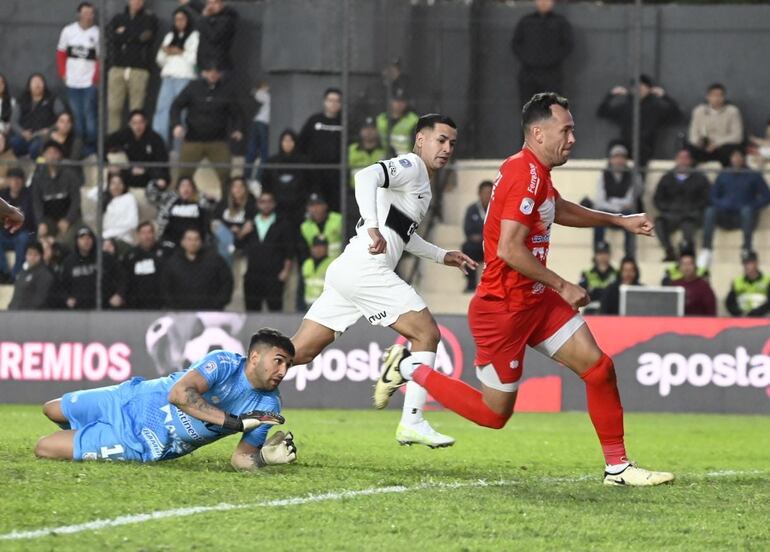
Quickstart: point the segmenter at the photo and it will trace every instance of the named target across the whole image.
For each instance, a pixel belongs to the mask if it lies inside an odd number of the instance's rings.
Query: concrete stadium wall
[[[478,2],[472,5],[438,3],[433,6],[413,6],[409,0],[371,0],[351,3],[351,119],[357,122],[365,112],[376,112],[385,100],[379,72],[388,60],[400,57],[409,77],[414,104],[419,111],[441,110],[454,116],[462,127],[459,155],[501,158],[519,145],[518,95],[516,85],[517,64],[508,45],[517,20],[532,9],[528,5],[509,6],[494,2]],[[734,102],[743,110],[749,132],[761,133],[770,114],[765,97],[770,86],[770,73],[763,71],[770,46],[770,12],[766,6],[682,6],[673,4],[645,7],[643,71],[652,75],[676,98],[686,115],[700,101],[705,87],[712,81],[724,81]],[[231,2],[241,15],[233,51],[239,68],[235,76],[245,94],[261,75],[269,77],[273,88],[273,140],[284,126],[298,128],[309,114],[320,109],[320,95],[325,86],[340,85],[342,7],[336,0],[269,0]],[[575,157],[594,158],[603,156],[607,142],[617,134],[613,125],[595,118],[595,110],[607,89],[630,79],[633,6],[578,3],[559,7],[575,27],[576,48],[569,60],[565,88],[573,103],[579,134]],[[14,90],[20,90],[30,72],[40,70],[57,86],[54,51],[60,28],[74,19],[75,0],[3,0],[0,4],[0,71],[6,74]],[[174,0],[148,0],[148,5],[161,17],[164,32],[169,27],[170,14],[179,4]],[[683,123],[666,131],[659,153],[668,155],[676,134],[685,128]],[[106,0],[110,16],[125,6],[123,0]]]

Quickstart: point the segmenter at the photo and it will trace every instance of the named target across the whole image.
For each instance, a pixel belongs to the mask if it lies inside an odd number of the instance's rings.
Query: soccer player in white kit
[[[373,325],[389,326],[412,343],[411,356],[416,365],[423,364],[434,367],[440,335],[438,327],[423,300],[414,289],[396,274],[395,268],[404,251],[434,262],[460,268],[464,273],[478,264],[460,251],[448,251],[424,240],[415,231],[428,211],[431,198],[431,178],[449,161],[454,150],[457,134],[456,126],[450,117],[429,113],[418,120],[413,152],[374,164],[358,172],[355,177],[355,195],[361,217],[356,227],[356,233],[340,256],[328,268],[323,292],[307,312],[299,329],[292,339],[296,351],[295,364],[305,364],[314,358],[339,335],[363,316]],[[408,383],[406,390],[403,412],[396,434],[397,441],[403,445],[422,444],[432,448],[450,446],[455,442],[453,438],[436,432],[423,417],[422,412],[428,393],[416,383]],[[375,402],[375,407],[383,408],[388,401]]]

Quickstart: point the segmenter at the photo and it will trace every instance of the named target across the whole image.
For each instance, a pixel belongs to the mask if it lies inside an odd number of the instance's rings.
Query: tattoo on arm
[[[184,387],[183,401],[176,405],[184,411],[204,421],[222,425],[224,421],[225,413],[220,409],[214,406],[204,399],[198,389],[192,386]]]

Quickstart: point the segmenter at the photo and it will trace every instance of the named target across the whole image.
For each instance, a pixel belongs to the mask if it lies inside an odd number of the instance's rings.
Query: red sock
[[[601,444],[606,464],[619,464],[627,461],[624,442],[623,411],[617,386],[616,376],[613,362],[609,356],[603,353],[598,362],[594,365],[581,376],[586,385],[587,402],[588,412]]]
[[[476,389],[459,380],[451,378],[437,371],[426,365],[420,365],[413,373],[413,380],[426,389],[432,397],[445,407],[465,418],[479,425],[495,429],[503,428],[510,416],[503,416],[493,411],[484,403],[482,393]]]

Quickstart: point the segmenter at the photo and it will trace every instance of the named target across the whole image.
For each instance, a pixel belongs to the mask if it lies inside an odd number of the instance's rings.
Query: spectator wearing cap
[[[61,100],[49,89],[45,77],[40,73],[34,73],[29,77],[24,91],[18,101],[18,117],[12,120],[12,132],[9,139],[10,144],[16,156],[20,157],[29,154],[32,159],[37,158],[45,141],[45,136],[55,125],[58,115],[66,110]]]
[[[419,116],[413,111],[409,109],[409,105],[403,89],[396,89],[390,100],[388,111],[378,115],[376,122],[381,144],[394,151],[396,155],[402,155],[412,151],[415,130]]]
[[[32,192],[34,218],[38,226],[37,235],[39,239],[49,236],[55,236],[61,241],[70,244],[74,241],[74,232],[81,217],[81,196],[80,192],[81,180],[77,173],[68,167],[64,167],[60,165],[63,155],[63,151],[61,145],[54,141],[50,141],[45,144],[42,154],[44,162],[37,166],[31,179],[30,188]]]
[[[598,180],[596,194],[592,204],[593,208],[607,212],[625,215],[634,213],[644,185],[639,178],[635,178],[629,166],[629,154],[627,148],[621,144],[616,144],[610,148],[607,168],[603,170]],[[625,256],[634,258],[636,254],[636,237],[634,233],[625,231]],[[606,227],[594,227],[594,244],[605,241]]]
[[[64,259],[61,275],[60,288],[64,295],[66,308],[71,309],[84,310],[96,308],[96,296],[98,271],[94,232],[87,226],[83,225],[78,228],[76,235],[76,244],[73,252]],[[102,254],[104,272],[102,279],[102,294],[104,307],[118,308],[123,306],[125,302],[125,278],[122,269],[114,257],[108,253]]]
[[[144,221],[137,226],[137,245],[128,252],[124,258],[123,264],[127,280],[126,301],[126,308],[140,310],[154,310],[163,308],[164,303],[160,277],[165,257],[165,250],[158,244],[153,223],[149,221]]]
[[[645,168],[654,154],[657,136],[660,129],[666,125],[676,121],[681,113],[677,103],[666,92],[662,87],[654,85],[652,78],[646,75],[640,75],[637,88],[640,99],[640,167]],[[597,115],[613,122],[620,127],[620,142],[629,149],[633,141],[633,110],[634,102],[633,93],[627,88],[623,86],[615,86],[607,94],[598,108]]]
[[[135,110],[129,114],[128,125],[122,129],[112,134],[107,138],[106,145],[108,156],[113,162],[126,161],[133,164],[121,170],[123,178],[127,185],[132,188],[145,188],[150,181],[156,181],[159,187],[164,188],[170,180],[168,168],[164,166],[143,166],[142,163],[167,163],[169,158],[165,144],[161,136],[149,127],[146,116],[142,110]],[[118,159],[125,155],[125,159]]]
[[[283,307],[283,291],[291,271],[296,241],[296,230],[292,230],[275,212],[276,205],[275,198],[271,193],[263,191],[258,200],[258,213],[254,219],[255,231],[250,234],[246,247],[247,269],[244,279],[245,308],[249,311],[262,311],[263,302],[267,304],[267,309],[272,312],[280,311]]]
[[[269,131],[271,107],[271,97],[269,84],[265,81],[261,81],[257,87],[252,91],[253,97],[258,107],[249,128],[246,147],[245,163],[248,167],[252,167],[250,171],[256,179],[261,181],[263,171],[261,167],[255,171],[253,165],[258,157],[261,165],[267,161],[269,156]]]
[[[199,32],[194,29],[190,14],[184,8],[177,8],[173,14],[173,24],[171,30],[166,34],[156,55],[156,62],[161,70],[161,85],[153,118],[153,128],[162,138],[166,144],[170,144],[169,139],[170,134],[169,117],[171,106],[174,100],[189,83],[197,77],[196,70],[197,55],[199,44]]]
[[[262,190],[270,193],[276,198],[277,204],[276,212],[293,228],[298,228],[304,218],[308,193],[309,171],[290,166],[309,162],[307,158],[296,150],[297,135],[292,129],[286,129],[281,134],[279,140],[279,152],[268,159],[268,164],[279,165],[281,167],[267,168],[262,172]]]
[[[342,92],[336,88],[329,88],[323,93],[323,111],[310,116],[304,124],[299,134],[297,142],[297,148],[300,153],[306,156],[311,163],[320,164],[336,164],[340,162],[342,127],[341,119],[342,101]],[[311,181],[311,190],[324,196],[333,210],[340,210],[339,171],[334,169],[319,169],[312,172]]]
[[[231,269],[218,253],[212,249],[203,247],[202,233],[197,228],[188,228],[183,233],[179,248],[169,257],[164,266],[161,277],[165,308],[173,310],[194,310],[215,311],[224,310],[231,298],[233,290],[233,277]]]
[[[48,307],[48,299],[55,280],[54,276],[43,261],[43,247],[39,242],[33,241],[26,246],[24,257],[24,267],[19,273],[14,285],[14,292],[8,310],[36,310]]]
[[[200,40],[197,57],[197,63],[199,67],[204,67],[214,63],[224,71],[228,71],[234,68],[230,52],[236,31],[238,13],[223,0],[179,0],[183,7],[194,20],[194,24],[200,35]]]
[[[32,194],[29,188],[25,187],[25,175],[22,169],[14,167],[9,170],[6,176],[7,187],[0,190],[0,198],[9,204],[20,209],[26,215],[22,227],[13,234],[3,227],[0,231],[0,283],[7,283],[14,280],[22,269],[28,244],[33,239],[36,230]],[[13,269],[9,270],[5,252],[11,250],[15,251],[15,260]]]
[[[329,244],[323,235],[317,235],[313,239],[310,251],[310,257],[303,262],[302,269],[302,274],[304,285],[304,301],[307,308],[322,294],[326,273],[330,264],[334,259],[328,256],[329,248]]]
[[[696,230],[702,220],[702,215],[709,203],[710,184],[707,178],[703,173],[693,169],[694,163],[691,153],[688,149],[683,148],[676,155],[674,168],[663,175],[657,185],[653,200],[655,206],[659,212],[655,225],[656,233],[665,251],[664,261],[673,261],[677,259],[671,242],[671,234],[678,229],[682,230],[684,241],[691,245],[694,244]]]
[[[300,232],[308,248],[312,246],[313,237],[323,235],[328,243],[330,259],[336,258],[341,253],[344,238],[343,231],[343,218],[339,212],[332,211],[324,198],[319,194],[310,194],[307,205],[307,217],[300,227]]]
[[[159,233],[163,247],[172,249],[178,246],[185,231],[190,228],[196,228],[203,238],[207,235],[208,227],[207,219],[210,202],[205,198],[201,198],[196,185],[192,178],[182,176],[177,183],[176,190],[172,190],[168,188],[162,189],[153,181],[147,188],[147,199],[158,208],[157,220]]]
[[[149,10],[145,8],[145,0],[127,0],[127,5],[123,12],[115,15],[110,22],[107,29],[108,53],[111,66],[108,73],[108,132],[116,132],[122,125],[122,116],[126,99],[128,97],[128,109],[132,111],[144,109],[147,86],[153,62],[153,48],[158,25],[157,17]]]
[[[478,200],[470,205],[466,210],[463,227],[465,236],[465,241],[462,246],[462,252],[469,256],[474,260],[481,263],[484,257],[483,248],[483,228],[487,210],[492,195],[493,183],[487,180],[480,183],[478,187]],[[470,293],[474,292],[477,285],[481,270],[477,269],[476,271],[469,270],[466,277],[467,281],[465,292]]]
[[[726,299],[727,310],[735,317],[766,317],[770,311],[770,275],[763,274],[759,269],[758,254],[753,251],[746,251],[743,256],[743,274],[733,280],[730,291]]]
[[[683,287],[685,290],[685,304],[684,313],[688,316],[716,316],[716,297],[708,281],[698,275],[696,265],[694,252],[691,250],[685,250],[680,253],[679,262],[679,271],[683,277],[672,281],[669,285]]]
[[[743,236],[742,251],[752,250],[752,237],[760,211],[770,203],[770,188],[760,172],[748,169],[743,151],[736,148],[730,156],[730,168],[720,172],[710,192],[710,204],[705,210],[703,229],[703,250],[698,264],[708,266],[710,262],[714,231],[717,226],[727,229],[741,228]]]
[[[689,127],[688,140],[696,162],[701,162],[713,160],[718,161],[725,167],[730,165],[730,155],[735,148],[740,147],[744,140],[744,132],[742,118],[740,111],[736,106],[727,102],[725,86],[720,83],[714,83],[708,87],[706,95],[706,102],[697,106],[693,109]]]
[[[212,215],[211,230],[217,240],[218,252],[231,266],[233,259],[235,251],[242,252],[245,248],[248,237],[254,230],[254,218],[257,213],[256,199],[249,190],[244,179],[239,177],[231,180],[228,196],[221,201],[215,208]]]
[[[639,268],[634,258],[630,257],[624,257],[621,261],[617,279],[605,288],[600,301],[600,314],[618,315],[620,310],[620,285],[635,286],[640,286],[640,273]]]
[[[174,137],[183,141],[178,161],[184,164],[179,171],[180,177],[188,177],[194,174],[196,167],[190,164],[198,163],[205,158],[217,165],[216,170],[222,190],[222,197],[226,196],[226,187],[229,179],[231,154],[227,140],[231,138],[239,142],[243,137],[240,130],[242,123],[241,111],[231,86],[222,80],[222,72],[216,63],[210,63],[202,69],[202,78],[189,83],[174,101],[171,110],[171,121]],[[186,110],[186,119],[184,127],[181,118],[182,110]]]
[[[610,263],[610,245],[606,242],[599,242],[594,246],[593,266],[589,269],[581,272],[579,285],[587,290],[593,302],[601,301],[606,288],[617,280],[618,272]]]

